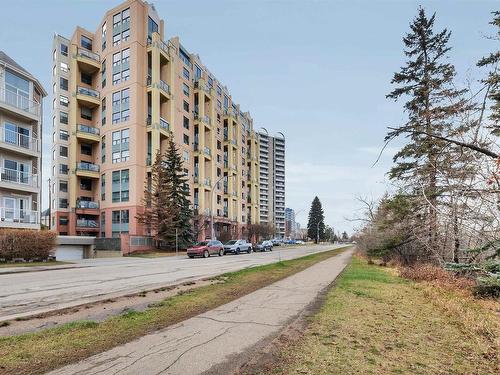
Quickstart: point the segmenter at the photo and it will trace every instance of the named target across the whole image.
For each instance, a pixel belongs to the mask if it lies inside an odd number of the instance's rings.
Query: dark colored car
[[[193,246],[187,249],[187,254],[189,258],[193,258],[196,256],[201,256],[205,258],[209,257],[211,255],[218,255],[220,256],[224,255],[224,246],[220,241],[216,240],[209,240],[207,241],[202,241],[197,243]]]
[[[272,251],[273,245],[272,241],[266,240],[264,240],[254,246],[255,251]]]

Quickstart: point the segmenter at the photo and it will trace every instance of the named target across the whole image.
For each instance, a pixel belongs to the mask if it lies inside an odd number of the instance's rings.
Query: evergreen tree
[[[321,203],[317,196],[313,199],[309,215],[307,228],[308,232],[308,237],[312,239],[317,243],[318,241],[318,233],[320,241],[325,238],[325,232],[324,215]]]
[[[443,192],[443,187],[439,184],[440,174],[450,170],[449,160],[444,160],[441,153],[446,143],[434,136],[445,136],[453,133],[453,121],[469,108],[463,98],[464,91],[456,89],[453,84],[455,73],[454,66],[446,61],[450,48],[448,44],[451,33],[445,29],[439,33],[434,33],[435,14],[428,18],[423,8],[419,8],[418,15],[409,26],[411,30],[403,39],[407,61],[400,72],[395,73],[391,83],[397,86],[387,97],[396,100],[406,97],[405,110],[408,114],[408,122],[387,134],[386,141],[402,134],[408,134],[409,141],[394,157],[395,166],[391,169],[389,176],[404,183],[409,192],[420,199],[419,214],[421,218],[422,228],[427,238],[427,246],[430,250],[435,247],[438,233],[437,214],[438,198]]]
[[[491,69],[487,77],[487,78],[482,81],[487,85],[489,99],[492,101],[491,111],[491,115],[490,117],[493,123],[491,125],[492,133],[497,136],[500,136],[500,73],[497,67],[500,62],[500,51],[496,51],[491,53],[487,56],[482,58],[477,65],[481,67],[490,67]],[[494,19],[489,23],[497,28],[496,36],[491,38],[498,42],[500,39],[500,11],[495,11],[493,13]]]
[[[184,248],[190,245],[192,241],[192,230],[191,223],[193,216],[189,200],[189,190],[186,176],[183,171],[181,158],[172,139],[170,139],[168,147],[164,154],[158,152],[152,167],[151,184],[146,189],[144,195],[144,212],[137,215],[138,221],[144,224],[157,241],[161,241],[166,247],[173,249],[176,243],[176,230],[179,248]]]

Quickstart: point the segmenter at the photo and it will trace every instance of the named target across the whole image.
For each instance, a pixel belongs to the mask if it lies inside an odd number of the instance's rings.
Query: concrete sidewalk
[[[316,264],[301,272],[213,310],[147,336],[55,371],[51,374],[139,374],[198,374],[212,370],[217,373],[230,373],[242,364],[238,355],[247,351],[267,338],[280,332],[288,322],[307,308],[327,286],[331,284],[350,260],[353,250],[350,249],[341,254]]]

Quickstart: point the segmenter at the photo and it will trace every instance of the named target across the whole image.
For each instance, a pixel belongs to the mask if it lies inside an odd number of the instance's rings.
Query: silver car
[[[250,254],[253,251],[251,243],[249,243],[245,240],[230,240],[224,244],[224,254],[230,253],[239,254],[242,252],[246,252]]]

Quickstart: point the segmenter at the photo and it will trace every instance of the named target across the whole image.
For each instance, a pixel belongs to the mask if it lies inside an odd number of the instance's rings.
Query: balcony
[[[204,183],[205,187],[211,188],[212,187],[211,183],[211,179],[207,177],[207,178],[204,179]]]
[[[99,70],[101,67],[101,60],[98,54],[83,48],[78,48],[77,50],[76,59],[78,63],[81,70],[88,73],[92,73]]]
[[[168,121],[161,117],[160,116],[160,121],[159,126],[160,130],[162,130],[168,133],[170,133],[170,125]]]
[[[99,92],[93,89],[88,88],[80,86],[77,86],[76,99],[86,106],[89,107],[93,108],[100,105],[100,96]]]
[[[0,188],[3,187],[9,189],[20,190],[30,192],[39,192],[38,179],[38,175],[22,171],[5,168],[0,168]]]
[[[232,138],[234,139],[225,139],[224,142],[225,145],[229,145],[234,148],[237,148],[238,144],[236,140],[236,139]]]
[[[77,124],[77,136],[79,139],[83,139],[87,141],[94,142],[99,142],[100,140],[100,130],[97,128],[81,124]]]
[[[200,116],[198,112],[195,112],[194,115],[194,119],[195,123],[203,123],[209,130],[211,127],[211,120],[209,116],[208,115]]]
[[[33,156],[39,156],[39,152],[40,152],[38,139],[22,134],[4,127],[0,127],[0,147],[11,151],[20,153],[25,155],[27,154]]]
[[[211,96],[211,88],[206,84],[198,80],[194,82],[194,85],[195,91],[203,91],[207,96]]]
[[[149,37],[147,43],[149,52],[151,48],[155,47],[159,48],[162,57],[168,61],[170,61],[171,57],[170,47],[174,48],[171,44],[170,42],[165,42],[159,39],[156,41],[154,41],[150,38]]]
[[[227,118],[231,118],[235,120],[239,119],[238,118],[238,115],[236,111],[231,108],[228,108],[224,110],[224,116],[229,117]]]
[[[166,99],[170,99],[170,87],[165,81],[161,80],[160,79],[156,86],[160,89],[160,93],[164,95]]]
[[[77,229],[85,231],[98,231],[99,229],[99,224],[97,220],[89,219],[77,219],[76,226]]]
[[[100,171],[99,165],[97,165],[92,163],[84,162],[80,162],[76,164],[76,175],[82,177],[95,178],[99,179],[99,169]]]
[[[28,210],[22,210],[3,207],[0,207],[0,227],[9,228],[39,229],[39,215],[38,211]]]
[[[94,201],[92,201],[82,200],[78,199],[76,205],[76,209],[78,213],[85,214],[92,214],[96,215],[99,214],[99,203]]]
[[[38,121],[40,114],[40,104],[27,98],[26,96],[20,95],[14,92],[0,88],[0,108],[4,109],[12,114],[23,117],[23,119],[27,119],[33,121]]]

